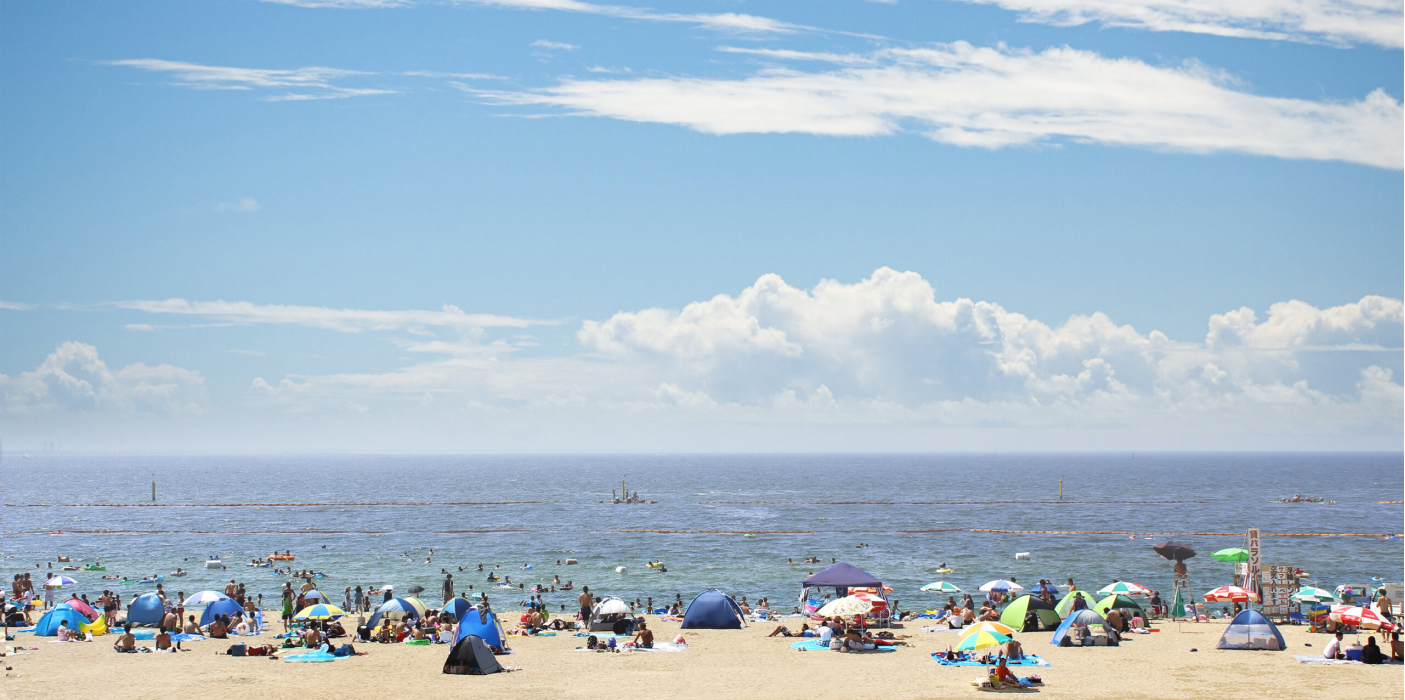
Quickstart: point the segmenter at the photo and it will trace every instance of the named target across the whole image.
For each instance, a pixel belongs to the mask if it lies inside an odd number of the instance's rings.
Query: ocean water
[[[138,579],[184,567],[191,575],[163,581],[169,592],[219,589],[233,577],[274,601],[285,578],[242,564],[277,550],[293,550],[296,568],[325,572],[320,587],[339,603],[344,586],[424,586],[426,602],[434,603],[446,568],[460,589],[487,590],[501,610],[528,595],[493,587],[471,569],[481,562],[527,587],[559,577],[602,594],[670,601],[713,587],[786,606],[795,604],[802,579],[823,566],[800,563],[808,556],[851,562],[890,583],[901,608],[917,609],[946,599],[916,589],[941,578],[969,591],[994,578],[1074,580],[1091,589],[1118,579],[1170,590],[1171,565],[1150,548],[1172,536],[1200,552],[1188,562],[1193,586],[1201,592],[1230,582],[1231,565],[1211,559],[1210,552],[1242,544],[1245,529],[1256,526],[1264,533],[1400,533],[1402,506],[1404,488],[1401,454],[1294,454],[573,456],[375,455],[250,456],[4,455],[3,560],[5,579],[26,571],[45,577],[61,554],[80,564],[101,560],[110,574]],[[1403,541],[1378,537],[1267,537],[1263,538],[1263,563],[1304,567],[1319,586],[1403,580]],[[119,587],[94,572],[69,572],[79,593]],[[603,504],[622,480],[654,504]],[[1298,493],[1336,501],[1331,504],[1282,504],[1269,501]],[[1134,539],[1126,534],[1023,534],[975,531],[1143,532]],[[548,604],[572,606],[576,592],[546,593]],[[149,504],[154,479],[159,507],[72,506],[76,504]],[[208,555],[222,556],[228,571],[203,569]],[[154,585],[121,586],[124,596],[154,589]],[[666,574],[646,569],[649,560],[666,562]],[[944,561],[954,572],[933,573]],[[579,565],[556,565],[570,556]]]

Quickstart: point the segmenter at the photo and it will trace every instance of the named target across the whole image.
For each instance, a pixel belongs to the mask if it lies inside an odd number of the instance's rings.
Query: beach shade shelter
[[[684,613],[681,629],[741,629],[744,616],[739,606],[734,599],[716,589],[709,589],[697,595],[688,605]]]
[[[460,675],[483,675],[501,672],[502,668],[483,639],[475,635],[469,635],[460,639],[453,645],[443,668],[443,674]]]
[[[1280,651],[1286,649],[1286,643],[1275,625],[1258,611],[1244,610],[1235,616],[1226,629],[1216,647],[1218,649],[1267,650]]]
[[[1257,593],[1237,586],[1222,586],[1207,592],[1203,597],[1206,602],[1229,602],[1238,603],[1259,602],[1260,598]]]
[[[426,617],[428,610],[428,606],[421,600],[418,597],[410,596],[403,599],[405,600],[415,607],[421,618],[422,617]]]
[[[188,607],[210,604],[220,600],[224,600],[230,598],[222,593],[210,590],[205,590],[192,595],[185,599],[181,605]]]
[[[1097,593],[1103,596],[1114,595],[1137,596],[1150,596],[1150,590],[1138,584],[1130,582],[1116,582],[1100,589]]]
[[[1390,631],[1396,629],[1396,625],[1383,618],[1375,611],[1357,606],[1333,606],[1329,614],[1331,620],[1350,626],[1368,630],[1379,629]]]
[[[80,625],[85,625],[90,622],[84,615],[72,607],[65,604],[60,604],[40,617],[34,629],[35,634],[41,636],[57,636],[62,621],[67,621],[67,627],[76,632],[80,631]]]
[[[964,636],[955,648],[956,651],[975,651],[986,648],[1003,645],[1011,641],[1009,636],[986,630],[982,630]]]
[[[334,605],[326,604],[316,604],[318,605],[309,606],[298,612],[294,617],[295,620],[332,620],[346,615],[346,611]]]
[[[63,602],[84,615],[90,620],[94,619],[99,616],[99,613],[81,599],[75,597]]]
[[[1000,617],[1000,622],[1004,625],[1017,630],[1030,631],[1025,629],[1026,620],[1030,613],[1035,614],[1038,619],[1038,623],[1047,628],[1056,628],[1060,623],[1062,618],[1056,610],[1055,606],[1031,594],[1025,594],[1017,598],[1006,606]]]
[[[1191,547],[1184,543],[1175,540],[1171,540],[1161,544],[1153,546],[1153,550],[1158,554],[1167,560],[1180,561],[1195,557],[1196,553]]]
[[[127,613],[127,622],[135,624],[152,625],[160,624],[165,616],[165,606],[161,598],[155,593],[149,593],[133,598]]]
[[[982,592],[999,592],[1004,593],[1024,590],[1023,587],[1016,583],[1004,580],[993,580],[983,585],[978,589]]]
[[[1086,626],[1099,625],[1107,626],[1106,620],[1094,610],[1085,609],[1076,612],[1066,617],[1053,634],[1051,641],[1055,646],[1060,646],[1069,632],[1073,625],[1077,624]]]
[[[1135,611],[1144,618],[1147,617],[1146,613],[1136,601],[1129,597],[1122,595],[1112,595],[1103,599],[1093,606],[1094,610],[1105,617],[1111,609],[1119,609]]]
[[[67,585],[76,585],[77,581],[69,577],[60,575],[51,578],[44,581],[41,585],[46,586],[50,586],[61,587]]]
[[[872,575],[846,562],[839,562],[824,569],[803,581],[802,586],[801,601],[808,599],[808,589],[813,588],[834,587],[840,595],[847,595],[849,588],[877,588],[883,586],[882,582]]]
[[[452,614],[456,620],[462,619],[467,610],[473,609],[473,603],[468,599],[461,597],[456,597],[444,605],[442,612]]]
[[[1092,608],[1097,604],[1098,600],[1094,595],[1082,590],[1073,590],[1068,593],[1054,608],[1061,618],[1067,618],[1070,614],[1074,612],[1074,601],[1082,598],[1087,608]]]
[[[963,590],[955,585],[945,581],[937,581],[923,586],[920,590],[926,592],[949,593],[959,593]]]
[[[406,616],[419,618],[420,614],[417,608],[404,598],[393,598],[377,607],[367,622],[368,628],[374,628],[384,616],[396,620]]]
[[[244,608],[235,600],[226,598],[222,600],[216,601],[207,605],[200,619],[199,626],[203,627],[208,625],[215,620],[216,615],[227,615],[232,616],[238,613],[242,613]]]
[[[476,636],[490,647],[505,651],[507,647],[505,642],[506,636],[497,617],[489,611],[480,606],[466,609],[459,623],[458,632],[455,640],[456,644],[460,641],[471,636]]]

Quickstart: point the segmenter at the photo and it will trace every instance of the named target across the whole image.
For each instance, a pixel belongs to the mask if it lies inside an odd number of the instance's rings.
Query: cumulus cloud
[[[205,383],[201,373],[166,364],[151,366],[139,362],[114,371],[102,360],[94,346],[78,342],[66,342],[57,347],[34,371],[23,372],[15,376],[0,375],[0,404],[7,413],[17,415],[35,414],[55,411],[123,415],[197,416],[205,412],[207,405]]]
[[[286,101],[334,99],[383,94],[394,94],[394,90],[371,88],[353,88],[333,84],[333,80],[369,75],[365,72],[321,67],[309,67],[294,69],[259,69],[208,65],[186,62],[144,58],[104,61],[106,65],[123,66],[170,75],[175,85],[195,89],[218,90],[276,90],[276,94],[267,94],[261,98],[270,101]]]
[[[1404,28],[1405,4],[1397,0],[1295,0],[1291,2],[1267,2],[1251,0],[963,0],[969,2],[994,5],[1021,13],[1022,20],[1067,26],[1096,22],[1107,26],[1130,27],[1156,31],[1175,31],[1239,37],[1346,45],[1371,44],[1391,48],[1401,48]]]
[[[536,325],[550,325],[558,322],[517,318],[490,314],[468,314],[455,306],[446,304],[441,311],[415,310],[370,310],[218,301],[204,302],[174,298],[163,300],[145,300],[114,302],[112,306],[156,314],[169,314],[202,317],[229,324],[271,324],[298,325],[350,333],[372,330],[416,329],[423,327],[441,327],[464,330],[498,327],[523,328]]]
[[[745,79],[663,78],[568,80],[551,87],[528,91],[497,91],[462,88],[494,103],[562,108],[571,113],[633,121],[674,124],[712,134],[799,133],[835,136],[872,136],[915,130],[942,143],[984,148],[1069,141],[1202,153],[1235,152],[1294,159],[1335,160],[1400,169],[1405,146],[1403,105],[1380,89],[1352,102],[1266,97],[1238,90],[1228,76],[1197,64],[1166,68],[1064,47],[1041,51],[981,48],[960,42],[917,49],[888,49],[857,57],[771,51],[770,58],[838,61],[844,66],[819,73],[771,67]]]

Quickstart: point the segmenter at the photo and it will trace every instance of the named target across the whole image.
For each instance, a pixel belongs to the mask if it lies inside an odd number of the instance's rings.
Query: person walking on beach
[[[293,616],[293,593],[290,582],[285,582],[281,597],[281,603],[282,621],[285,628],[285,633],[289,629]]]
[[[441,588],[445,606],[454,598],[454,586],[452,578],[452,574],[447,574]]]
[[[592,597],[589,591],[588,585],[582,587],[582,592],[578,598],[580,609],[580,616],[588,629],[592,607]]]

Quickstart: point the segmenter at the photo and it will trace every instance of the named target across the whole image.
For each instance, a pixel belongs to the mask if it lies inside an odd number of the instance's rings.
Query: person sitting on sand
[[[829,646],[833,640],[834,630],[830,625],[824,624],[816,628],[819,643],[826,646]]]
[[[60,627],[56,633],[59,642],[82,641],[82,635],[76,630],[71,629],[67,626],[68,620],[60,620]]]
[[[1021,644],[1014,639],[1014,634],[1009,635],[1010,640],[1006,645],[1006,656],[1012,660],[1020,660],[1024,658]]]
[[[1323,657],[1327,659],[1341,659],[1346,658],[1341,648],[1343,633],[1339,631],[1335,633],[1334,638],[1328,642],[1323,651]]]
[[[167,627],[163,625],[159,631],[155,638],[155,647],[158,652],[173,652],[174,650],[170,634]]]
[[[1009,669],[1004,658],[1000,658],[996,668],[992,673],[993,680],[992,685],[998,687],[1004,685],[1009,685],[1019,687],[1027,687],[1028,683],[1015,676]]]
[[[114,649],[119,652],[126,653],[130,653],[135,652],[135,638],[131,631],[131,626],[127,625],[123,630],[123,632],[118,638],[114,645]]]
[[[1362,649],[1362,663],[1376,665],[1384,663],[1385,657],[1380,648],[1377,644],[1374,636],[1368,636],[1367,644]]]
[[[647,628],[647,624],[642,621],[639,624],[639,630],[634,639],[634,643],[637,648],[653,648],[654,642],[654,635],[652,631]]]
[[[227,629],[223,621],[222,616],[216,616],[208,627],[208,636],[217,639],[227,639]]]

